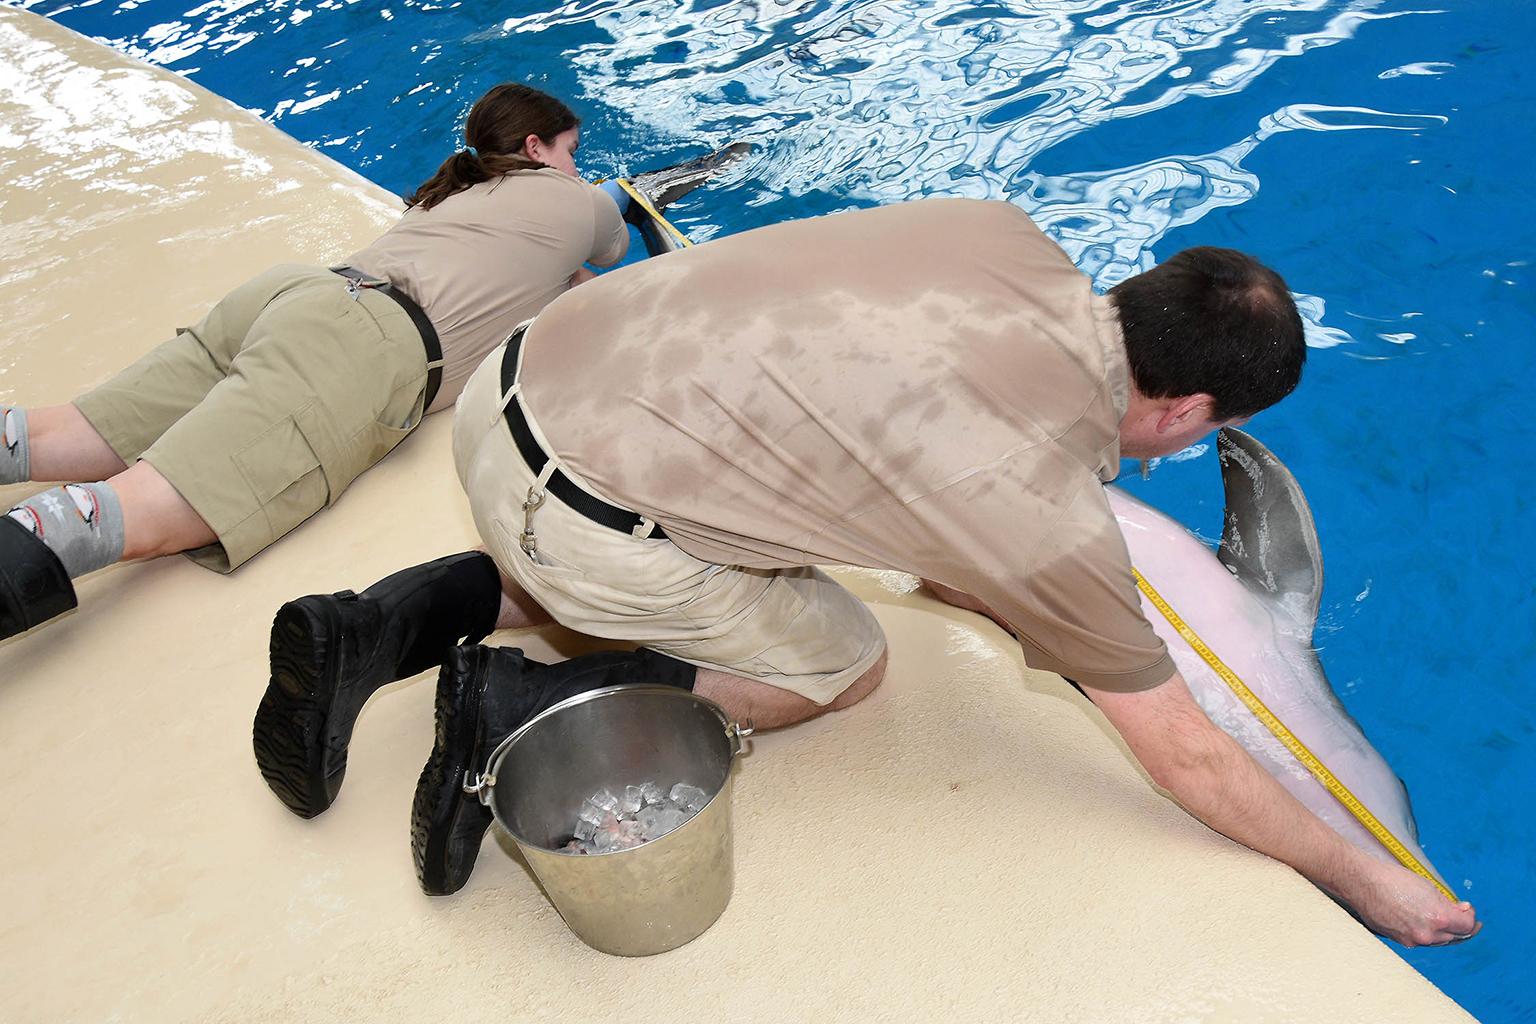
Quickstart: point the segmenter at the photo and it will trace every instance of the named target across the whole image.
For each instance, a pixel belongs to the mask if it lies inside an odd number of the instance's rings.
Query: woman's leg
[[[126,470],[127,465],[73,403],[27,410],[30,458],[30,479],[40,481],[106,480]]]
[[[117,493],[122,506],[124,541],[122,560],[133,560],[173,554],[212,544],[216,538],[214,532],[165,478],[149,463],[141,461],[112,477],[108,482]]]
[[[183,498],[150,464],[140,462],[105,481],[58,486],[27,498],[6,515],[29,531],[37,543],[50,550],[71,580],[120,561],[171,554],[213,542],[214,534]]]

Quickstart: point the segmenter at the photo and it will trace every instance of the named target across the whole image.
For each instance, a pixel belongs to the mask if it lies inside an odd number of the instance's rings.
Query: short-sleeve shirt
[[[523,398],[556,454],[598,494],[654,518],[681,549],[712,563],[768,568],[810,564],[842,564],[909,571],[977,596],[1016,628],[1029,663],[1097,688],[1126,691],[1154,687],[1174,674],[1173,662],[1141,612],[1126,548],[1101,486],[1119,471],[1118,424],[1128,402],[1128,365],[1114,307],[1022,211],[1004,202],[944,199],[921,201],[764,227],[612,272],[552,303],[530,331],[524,347]]]
[[[485,355],[504,340],[517,324],[535,315],[570,287],[569,279],[586,261],[604,267],[620,261],[628,247],[628,231],[613,200],[599,189],[562,172],[546,168],[518,172],[468,188],[427,209],[411,208],[376,242],[350,257],[348,264],[399,287],[421,306],[437,330],[444,357],[442,380],[430,413],[451,405]]]

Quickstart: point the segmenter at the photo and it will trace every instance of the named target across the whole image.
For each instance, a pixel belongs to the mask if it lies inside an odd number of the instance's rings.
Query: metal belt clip
[[[546,493],[535,485],[529,488],[527,497],[522,506],[525,518],[524,523],[524,528],[519,537],[519,544],[524,553],[533,559],[537,554],[536,539],[533,529],[533,513],[544,504]]]
[[[362,286],[357,279],[343,275],[343,278],[348,295],[354,300],[360,299],[360,291]]]

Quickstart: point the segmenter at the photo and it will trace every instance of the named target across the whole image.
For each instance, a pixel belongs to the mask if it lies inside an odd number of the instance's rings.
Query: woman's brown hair
[[[542,168],[546,165],[525,155],[524,144],[529,134],[549,143],[558,135],[578,126],[579,120],[564,103],[550,95],[522,84],[504,83],[492,88],[473,105],[465,125],[466,147],[444,161],[435,174],[406,199],[407,205],[427,210],[449,197],[478,183],[491,180],[518,170]]]

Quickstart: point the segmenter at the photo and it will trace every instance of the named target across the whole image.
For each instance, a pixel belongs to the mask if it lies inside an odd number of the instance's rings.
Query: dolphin
[[[1407,789],[1346,710],[1329,682],[1312,641],[1323,584],[1321,550],[1310,509],[1294,476],[1264,445],[1242,431],[1225,427],[1217,437],[1225,494],[1224,529],[1216,552],[1180,524],[1114,486],[1105,489],[1135,566],[1197,635],[1428,870],[1439,876],[1421,850]],[[1300,802],[1352,844],[1387,863],[1399,862],[1265,727],[1143,593],[1142,610],[1165,643],[1199,705]]]
[[[684,195],[733,166],[752,152],[755,147],[752,143],[738,142],[697,158],[669,167],[638,174],[625,180],[659,212]],[[656,256],[682,248],[684,243],[647,211],[635,204],[627,218],[635,225],[650,256]]]

